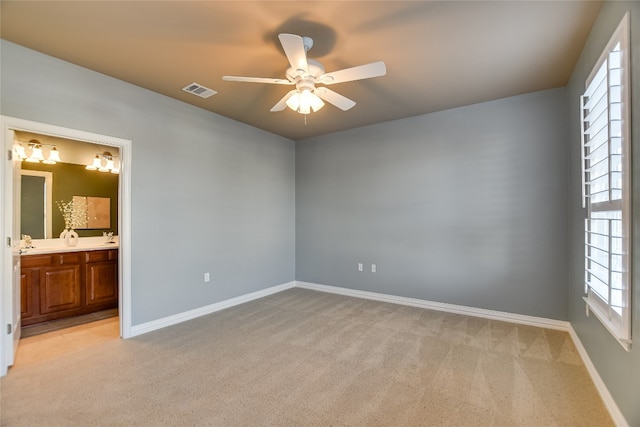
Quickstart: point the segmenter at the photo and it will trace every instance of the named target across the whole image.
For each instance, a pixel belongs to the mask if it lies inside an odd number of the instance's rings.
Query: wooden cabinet
[[[74,309],[81,307],[80,269],[80,265],[70,266],[51,267],[41,268],[39,278],[40,304],[40,314],[45,314]]]
[[[118,266],[117,261],[118,255],[117,250],[110,250],[106,251],[94,251],[85,253],[86,268],[85,269],[85,305],[89,306],[101,304],[117,302],[118,296]]]
[[[21,299],[22,325],[25,326],[50,320],[74,316],[116,307],[118,298],[118,249],[85,251],[40,255],[24,255],[21,260]]]
[[[32,292],[34,279],[33,281],[34,270],[28,269],[23,268],[21,272],[21,317],[23,322],[28,319],[34,315],[33,304],[33,296]]]

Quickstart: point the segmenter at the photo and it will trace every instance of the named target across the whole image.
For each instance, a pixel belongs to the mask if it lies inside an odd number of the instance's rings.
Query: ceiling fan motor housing
[[[325,68],[318,62],[312,59],[307,59],[308,65],[308,73],[306,73],[302,70],[297,70],[292,67],[289,67],[286,72],[286,77],[291,81],[297,81],[298,78],[311,78],[315,81],[317,78],[325,73]]]

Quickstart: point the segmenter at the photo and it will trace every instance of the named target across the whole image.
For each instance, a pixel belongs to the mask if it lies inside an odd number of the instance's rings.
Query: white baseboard
[[[585,366],[589,373],[606,407],[616,426],[621,427],[629,427],[629,425],[603,381],[594,365],[590,359],[588,353],[582,344],[577,334],[570,324],[568,331],[575,345],[577,350],[581,357]]]
[[[477,308],[425,300],[371,292],[305,282],[296,281],[296,287],[337,294],[416,307],[452,313],[503,321],[557,330],[568,331],[570,326],[569,322],[545,318]]]
[[[229,299],[188,311],[137,325],[131,326],[131,337],[137,336],[143,334],[209,314],[228,308],[286,290],[295,287],[296,283],[293,281],[284,284],[278,285],[254,292]]]
[[[404,305],[483,318],[564,331],[569,333],[599,393],[615,424],[620,427],[630,427],[597,371],[570,322],[511,313],[450,304],[417,299],[331,286],[305,282],[295,281],[296,287],[330,293]]]

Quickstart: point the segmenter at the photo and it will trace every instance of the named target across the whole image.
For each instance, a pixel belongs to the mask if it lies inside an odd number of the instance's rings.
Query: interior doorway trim
[[[131,171],[132,141],[124,139],[22,119],[6,116],[0,116],[1,145],[4,149],[5,157],[13,148],[13,139],[14,131],[24,131],[102,145],[117,147],[120,149],[120,175],[118,192],[119,202],[118,228],[120,240],[119,247],[119,294],[120,334],[122,338],[131,338]],[[3,204],[2,211],[4,218],[2,222],[4,229],[3,241],[1,246],[2,260],[0,267],[2,282],[1,291],[4,299],[11,295],[12,301],[5,301],[0,306],[0,319],[2,323],[0,329],[0,376],[5,375],[8,367],[7,353],[9,342],[8,332],[5,325],[11,325],[10,310],[6,309],[8,304],[13,303],[12,274],[11,268],[7,268],[6,260],[11,257],[12,248],[7,245],[5,241],[11,234],[11,230],[13,214],[13,176],[7,162],[3,161],[2,185],[0,185],[0,198]]]

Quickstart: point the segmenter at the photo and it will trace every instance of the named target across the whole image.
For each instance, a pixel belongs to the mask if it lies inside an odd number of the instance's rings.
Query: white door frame
[[[73,129],[5,116],[0,116],[0,145],[4,150],[2,156],[3,171],[0,175],[0,197],[4,219],[1,223],[4,228],[1,247],[0,277],[3,283],[0,290],[1,294],[10,301],[5,300],[0,306],[0,376],[6,375],[8,368],[13,362],[13,334],[8,334],[7,325],[11,325],[11,306],[14,301],[12,271],[7,267],[12,254],[12,248],[7,245],[6,238],[11,236],[13,217],[13,175],[7,171],[7,155],[13,148],[13,135],[15,130],[36,133],[103,145],[118,147],[120,151],[120,165],[118,213],[119,247],[119,297],[120,333],[121,338],[131,338],[131,171],[132,141]]]

